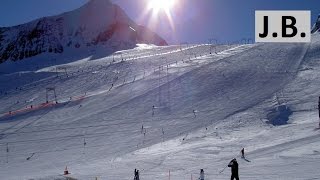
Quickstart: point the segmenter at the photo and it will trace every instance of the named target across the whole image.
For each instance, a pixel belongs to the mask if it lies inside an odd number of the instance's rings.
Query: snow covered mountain
[[[233,157],[238,159],[241,179],[292,180],[319,179],[320,175],[317,166],[320,160],[320,140],[317,105],[320,82],[320,34],[313,35],[310,43],[234,45],[215,46],[215,53],[210,54],[211,46],[207,44],[175,46],[141,46],[128,50],[115,52],[116,56],[109,56],[94,60],[79,59],[71,63],[50,66],[34,71],[20,71],[12,73],[0,74],[0,179],[13,180],[36,180],[71,179],[85,180],[92,179],[105,179],[116,180],[133,179],[133,172],[135,168],[140,170],[141,179],[148,180],[168,179],[175,180],[196,179],[199,175],[199,170],[204,169],[206,179],[230,180],[230,169],[224,168]],[[239,152],[244,146],[246,159],[240,157]],[[62,175],[66,165],[71,175],[67,176]],[[47,87],[55,88],[56,96],[52,91],[47,92]]]
[[[135,47],[137,43],[142,43],[160,45],[167,45],[166,41],[150,30],[133,22],[120,7],[112,3],[108,0],[90,0],[88,3],[76,10],[55,16],[38,19],[28,23],[12,27],[6,27],[0,28],[0,63],[9,60],[15,61],[35,56],[44,53],[56,53],[58,54],[70,52],[74,53],[86,51],[89,56],[93,49],[103,49],[106,54],[123,49],[129,49]]]
[[[93,179],[106,180],[120,180],[133,179],[134,169],[138,169],[142,180],[170,179],[175,180],[198,179],[200,169],[204,169],[206,180],[221,180],[230,179],[230,169],[226,166],[232,158],[238,158],[240,179],[293,180],[319,179],[320,144],[319,121],[317,105],[320,92],[320,33],[313,34],[311,43],[271,43],[219,45],[213,47],[209,44],[170,46],[159,46],[140,44],[136,48],[118,51],[111,55],[93,59],[76,53],[73,62],[63,60],[71,52],[76,52],[96,50],[105,50],[110,40],[123,38],[119,34],[126,34],[128,27],[116,31],[109,41],[101,41],[85,46],[82,41],[97,37],[95,33],[109,26],[79,16],[91,12],[90,7],[94,7],[99,18],[99,7],[109,7],[111,2],[95,0],[70,14],[66,13],[61,16],[63,34],[73,27],[72,18],[78,17],[77,25],[86,24],[84,29],[76,38],[72,35],[72,42],[69,47],[62,44],[64,56],[54,56],[61,53],[43,53],[23,61],[0,63],[0,179],[11,180],[64,180],[68,179],[87,180]],[[47,65],[37,68],[25,70],[25,65],[40,66],[39,60],[44,60]],[[245,148],[245,158],[240,157],[241,148]],[[63,176],[66,166],[71,174]],[[117,16],[117,22],[123,22],[124,17]],[[76,42],[81,42],[79,48],[74,47]],[[98,39],[103,39],[110,36],[101,35]],[[10,67],[14,70],[2,73]],[[131,29],[140,29],[131,24]],[[44,39],[51,42],[55,39]]]

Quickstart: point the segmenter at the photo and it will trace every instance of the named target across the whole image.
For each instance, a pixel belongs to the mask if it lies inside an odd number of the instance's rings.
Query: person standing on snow
[[[138,175],[137,174],[137,170],[135,168],[134,173],[134,180],[137,180]]]
[[[196,110],[193,110],[194,118],[196,118]]]
[[[155,106],[153,104],[152,109],[152,116],[154,116],[154,112]]]
[[[319,121],[319,129],[320,127],[320,97],[319,95],[318,107]]]
[[[136,180],[140,180],[139,175],[139,170],[137,170],[137,173]]]
[[[241,158],[245,158],[244,153],[244,148],[242,148],[241,153]]]
[[[238,164],[236,158],[232,159],[228,165],[228,167],[231,167],[231,180],[235,179],[238,180],[239,180],[238,168]]]
[[[204,180],[204,170],[202,168],[200,171],[200,175],[199,180]]]

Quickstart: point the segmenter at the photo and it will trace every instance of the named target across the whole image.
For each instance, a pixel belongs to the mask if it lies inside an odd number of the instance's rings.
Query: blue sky
[[[150,28],[158,33],[170,43],[176,44],[180,42],[198,43],[207,42],[209,38],[215,38],[225,42],[239,40],[243,38],[254,38],[254,14],[255,10],[311,10],[312,14],[312,23],[320,12],[320,0],[178,0],[177,5],[172,9],[172,13],[174,28],[171,27],[166,16],[161,12],[157,18],[157,25]],[[89,0],[29,0],[25,1],[19,0],[0,0],[0,26],[11,26],[23,23],[45,16],[54,15],[77,8]],[[133,20],[139,24],[146,25],[150,16],[141,17],[141,12],[145,10],[146,0],[111,0],[115,3],[121,6]]]

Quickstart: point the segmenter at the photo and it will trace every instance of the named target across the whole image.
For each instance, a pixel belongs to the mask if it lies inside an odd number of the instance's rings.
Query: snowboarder
[[[242,148],[241,153],[241,158],[245,158],[244,153],[244,148]]]
[[[204,180],[204,170],[202,168],[200,171],[200,175],[199,180]]]
[[[238,164],[236,158],[232,159],[228,165],[228,167],[231,167],[231,180],[235,179],[238,180],[239,180],[238,168]]]

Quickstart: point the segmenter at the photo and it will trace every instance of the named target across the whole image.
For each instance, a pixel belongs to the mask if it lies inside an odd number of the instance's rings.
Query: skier
[[[228,165],[228,167],[231,167],[231,180],[235,179],[238,180],[239,180],[238,168],[238,164],[236,158],[232,159]]]
[[[193,110],[194,118],[196,118],[196,110]]]
[[[139,170],[137,170],[137,173],[136,180],[140,180],[139,175]]]
[[[319,120],[319,129],[320,127],[320,95],[319,97],[318,106]]]
[[[153,104],[152,109],[152,116],[154,116],[154,112],[155,106]]]
[[[200,171],[200,177],[198,179],[200,180],[204,180],[204,170],[202,168]]]
[[[113,89],[114,84],[112,83],[110,88],[109,91],[111,91],[112,87]]]
[[[135,168],[134,173],[134,180],[137,180],[137,170]]]
[[[244,148],[242,148],[241,153],[241,158],[245,158],[244,153]]]

